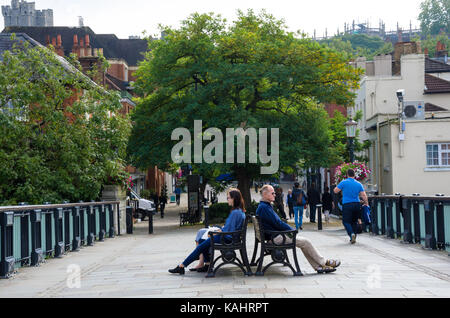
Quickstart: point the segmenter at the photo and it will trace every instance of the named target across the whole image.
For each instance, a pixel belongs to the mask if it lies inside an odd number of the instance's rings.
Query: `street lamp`
[[[346,133],[349,140],[350,156],[350,160],[352,164],[354,161],[354,139],[356,136],[357,122],[356,122],[351,118],[345,123],[346,129]]]

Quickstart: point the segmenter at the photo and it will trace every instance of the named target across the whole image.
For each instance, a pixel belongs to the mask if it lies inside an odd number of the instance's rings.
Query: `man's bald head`
[[[264,185],[261,190],[261,192],[262,200],[268,202],[274,202],[275,200],[275,193],[274,188],[270,185]]]

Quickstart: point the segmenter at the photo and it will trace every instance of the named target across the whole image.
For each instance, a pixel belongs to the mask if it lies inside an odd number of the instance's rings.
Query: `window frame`
[[[446,142],[432,142],[426,143],[426,167],[429,168],[435,167],[444,168],[450,168],[450,141]],[[431,159],[432,161],[436,160],[434,156],[435,153],[437,153],[437,162],[439,164],[428,164]],[[447,154],[447,164],[444,164],[443,160],[443,153]],[[429,150],[429,146],[437,146],[437,152],[433,149],[432,149],[431,153]],[[444,144],[445,145],[447,149],[442,149]],[[434,155],[431,157],[429,156],[430,153]]]

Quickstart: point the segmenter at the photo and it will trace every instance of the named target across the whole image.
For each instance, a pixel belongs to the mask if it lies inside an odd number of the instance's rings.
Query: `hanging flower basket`
[[[355,172],[355,179],[360,182],[362,182],[366,180],[370,175],[372,171],[363,163],[357,162],[353,162],[355,163],[344,163],[337,167],[335,171],[335,176],[337,184],[339,184],[339,183],[347,178],[347,171],[352,168]]]

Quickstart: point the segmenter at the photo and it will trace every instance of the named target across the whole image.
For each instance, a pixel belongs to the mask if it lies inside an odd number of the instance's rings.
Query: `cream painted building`
[[[362,78],[354,107],[350,110],[353,114],[360,109],[363,113],[363,119],[359,124],[361,141],[369,140],[373,143],[367,154],[372,174],[367,186],[369,191],[378,191],[378,193],[392,194],[399,193],[409,195],[416,193],[433,196],[438,193],[450,194],[450,65],[443,62],[431,59],[420,53],[420,48],[414,43],[397,43],[393,55],[376,56],[374,61],[356,60],[356,66],[365,69],[367,75]],[[396,92],[401,89],[405,91],[404,104],[399,103]]]

